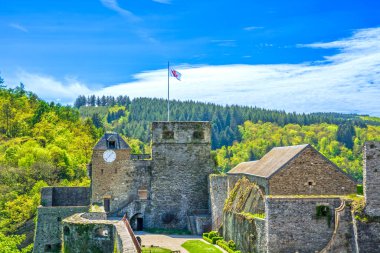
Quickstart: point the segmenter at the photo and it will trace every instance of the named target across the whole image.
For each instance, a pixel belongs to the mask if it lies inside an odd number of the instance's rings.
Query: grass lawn
[[[222,251],[214,246],[210,244],[208,244],[200,240],[188,240],[190,241],[186,241],[184,244],[180,245],[191,253],[222,253]]]
[[[163,248],[155,247],[142,247],[142,253],[171,253],[171,250]]]

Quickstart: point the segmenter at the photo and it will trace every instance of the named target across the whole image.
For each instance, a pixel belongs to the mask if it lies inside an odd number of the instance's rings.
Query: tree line
[[[211,121],[212,127],[212,148],[215,149],[225,146],[231,145],[234,141],[241,141],[241,134],[237,127],[247,121],[256,122],[271,122],[283,126],[289,124],[309,125],[323,123],[335,124],[344,128],[343,132],[339,132],[343,136],[340,140],[350,146],[348,134],[355,134],[347,130],[351,126],[366,127],[366,121],[356,114],[326,113],[291,113],[279,110],[270,110],[256,107],[232,105],[223,106],[211,103],[206,103],[191,101],[178,101],[174,100],[169,103],[171,103],[171,113],[170,118],[174,121]],[[96,97],[92,94],[92,101],[105,98],[110,107],[117,105],[124,106],[128,114],[128,124],[114,126],[114,130],[122,133],[129,137],[136,138],[146,143],[150,142],[150,123],[153,121],[165,121],[167,118],[167,100],[154,98],[136,98],[132,100],[125,96],[113,97]],[[81,114],[90,117],[97,113],[96,118],[102,118],[106,117],[108,124],[124,115],[121,111],[117,116],[100,108],[105,106],[88,104],[79,107]],[[86,96],[79,96],[74,104],[78,104],[78,100],[83,100]]]

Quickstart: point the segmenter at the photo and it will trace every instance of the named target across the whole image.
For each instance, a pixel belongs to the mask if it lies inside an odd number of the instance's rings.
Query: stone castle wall
[[[228,198],[225,203],[223,211],[223,236],[226,241],[232,240],[235,241],[237,247],[242,253],[257,252],[265,252],[266,246],[265,220],[256,215],[263,215],[265,211],[264,196],[261,188],[244,177],[238,181],[230,192]]]
[[[222,224],[223,218],[223,209],[226,198],[227,200],[228,192],[228,179],[226,175],[217,175],[213,174],[209,176],[210,198],[210,203],[212,223],[212,230],[218,230]]]
[[[297,157],[293,160],[280,171],[273,175],[269,180],[269,193],[272,195],[344,195],[356,193],[356,183],[352,180],[344,173],[338,169],[329,161],[311,147],[308,147]]]
[[[266,209],[268,252],[274,253],[278,252],[289,253],[299,252],[300,253],[319,252],[327,245],[332,237],[335,225],[334,210],[341,205],[341,200],[338,198],[295,198],[273,197],[266,197]],[[317,217],[317,206],[321,205],[328,206],[330,210],[330,215],[325,217]]]
[[[47,207],[40,206],[38,209],[36,231],[34,242],[34,247],[33,252],[37,253],[50,252],[60,252],[62,243],[61,239],[62,225],[62,220],[76,213],[87,212],[89,208],[88,206],[58,207]]]
[[[103,204],[104,198],[110,198],[110,212],[116,212],[134,201],[139,199],[138,192],[141,189],[148,189],[150,186],[150,177],[151,169],[149,160],[139,161],[130,160],[130,149],[122,149],[118,150],[114,150],[116,154],[116,159],[113,163],[108,163],[103,160],[103,156],[104,150],[94,150],[92,158],[92,203]]]
[[[366,204],[365,211],[367,215],[380,217],[380,142],[367,142],[364,146],[363,158],[364,162],[363,177],[363,185],[364,195],[366,200]]]
[[[122,220],[107,220],[106,216],[105,216],[100,213],[78,213],[63,220],[62,225],[62,234],[64,245],[62,252],[78,253],[89,252],[125,252],[136,253],[137,251],[131,236]]]
[[[90,187],[45,187],[41,189],[41,204],[46,207],[49,206],[88,206],[90,203]]]
[[[150,206],[146,209],[145,214],[144,226],[162,228],[189,229],[187,219],[188,214],[200,209],[209,209],[208,175],[213,172],[213,162],[210,153],[211,147],[210,122],[153,122],[152,127],[152,175],[150,199]]]

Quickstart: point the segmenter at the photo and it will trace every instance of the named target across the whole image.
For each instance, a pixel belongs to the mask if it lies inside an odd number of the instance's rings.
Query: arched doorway
[[[143,215],[140,213],[136,213],[138,214],[133,215],[130,220],[130,224],[133,230],[138,231],[142,231],[143,229]]]

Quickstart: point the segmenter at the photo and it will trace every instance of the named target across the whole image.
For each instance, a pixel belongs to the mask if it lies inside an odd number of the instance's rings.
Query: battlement
[[[190,143],[199,144],[211,144],[211,127],[210,122],[196,121],[198,122],[152,122],[152,137],[153,145],[156,144],[170,143],[171,144],[186,144]]]
[[[41,205],[45,207],[68,206],[86,206],[90,205],[90,187],[45,187],[41,189]]]

